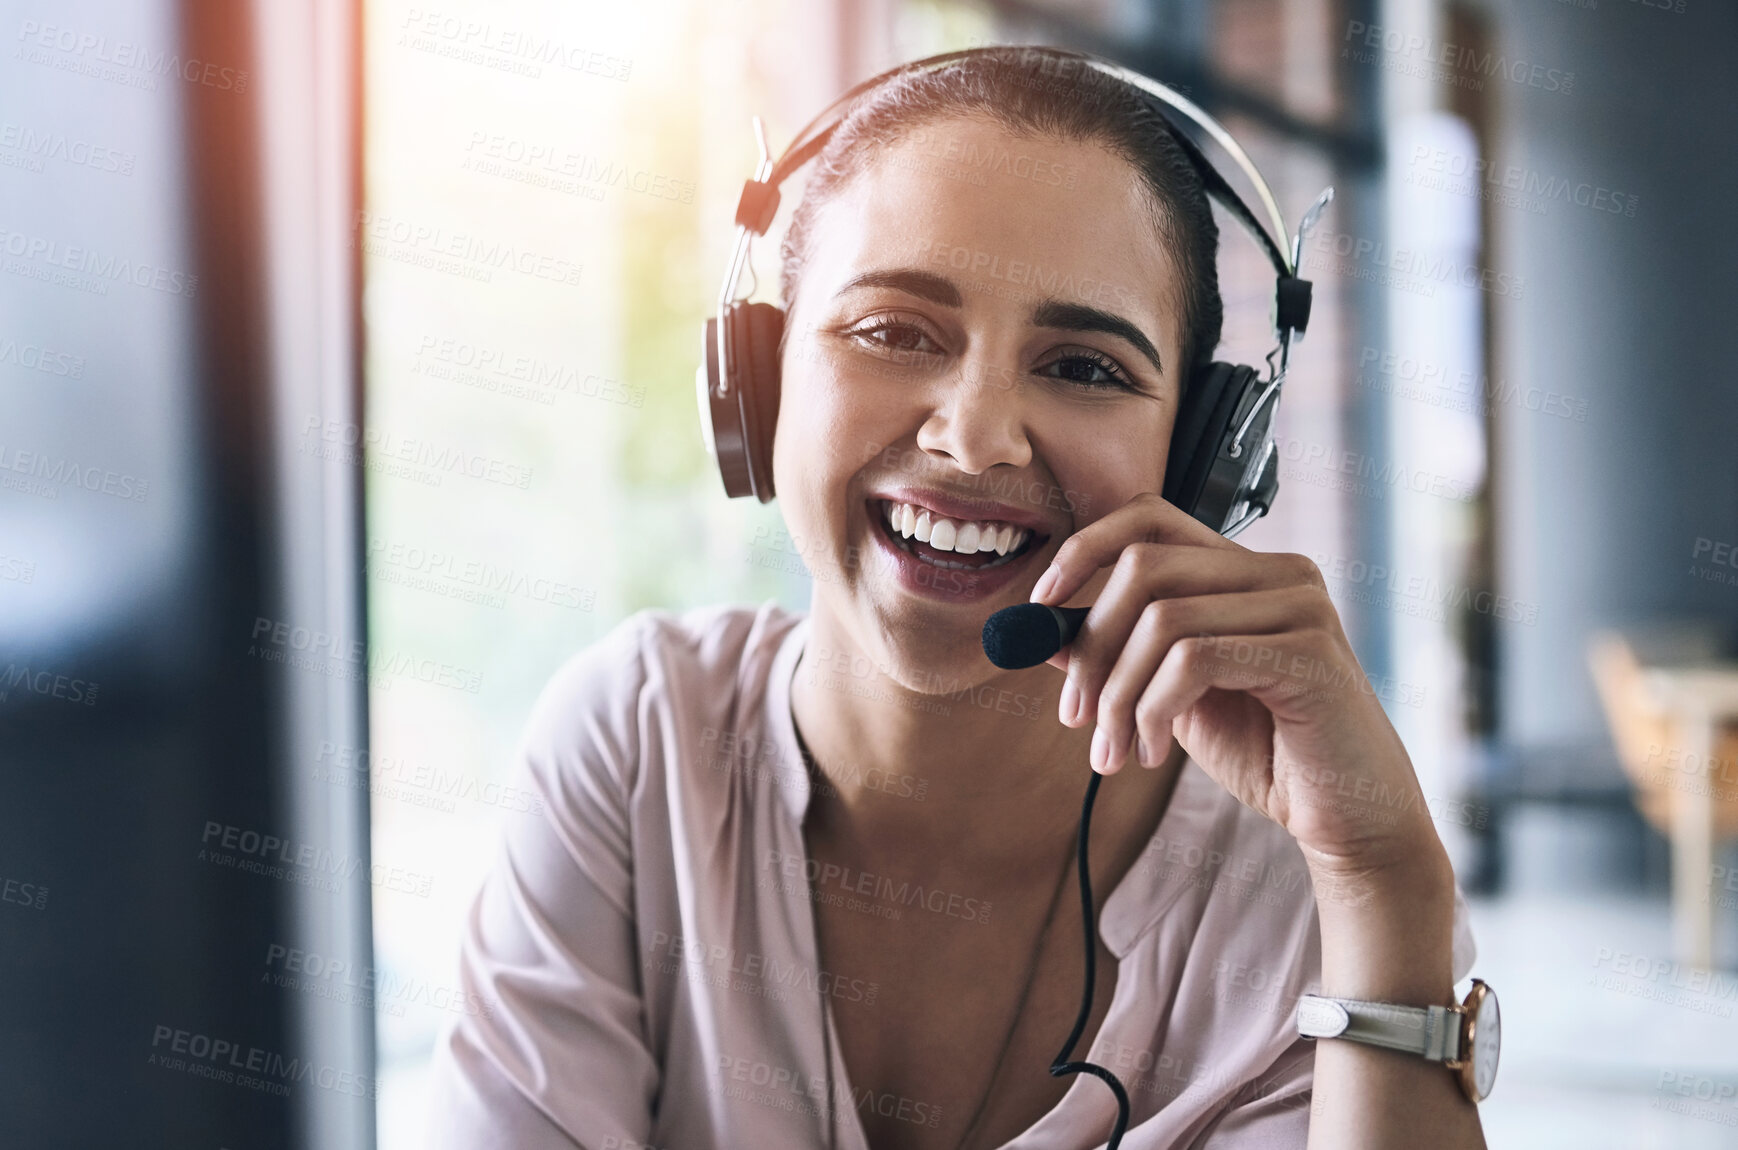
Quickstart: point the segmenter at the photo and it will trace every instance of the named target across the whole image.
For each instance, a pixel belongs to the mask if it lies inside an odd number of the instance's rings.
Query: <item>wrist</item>
[[[1311,880],[1329,888],[1379,895],[1406,896],[1447,886],[1452,889],[1456,874],[1433,824],[1424,818],[1389,834],[1357,844],[1357,849],[1321,849],[1298,840]]]
[[[1452,993],[1454,874],[1439,843],[1435,851],[1369,868],[1334,867],[1312,872],[1321,931],[1323,993],[1332,996],[1414,1005],[1447,1004]]]

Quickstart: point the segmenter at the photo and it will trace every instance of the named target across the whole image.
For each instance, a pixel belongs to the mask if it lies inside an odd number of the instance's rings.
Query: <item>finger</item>
[[[1079,722],[1094,721],[1105,738],[1095,739],[1093,765],[1111,774],[1122,762],[1113,751],[1101,760],[1100,748],[1130,748],[1138,733],[1147,749],[1158,749],[1136,723],[1136,709],[1174,645],[1186,638],[1207,638],[1225,634],[1275,636],[1296,630],[1316,612],[1299,589],[1218,594],[1149,601],[1139,615],[1133,631],[1110,667],[1101,672],[1097,667],[1079,679],[1082,696]],[[1100,674],[1104,675],[1102,690],[1092,685]]]
[[[1032,601],[1056,605],[1063,604],[1099,569],[1112,563],[1125,547],[1134,542],[1171,543],[1223,550],[1248,550],[1217,533],[1152,492],[1139,494],[1124,505],[1066,538],[1032,592]]]
[[[1228,551],[1181,545],[1137,541],[1128,545],[1123,552],[1136,551],[1140,557],[1128,561],[1141,563],[1140,580],[1150,592],[1145,598],[1149,599],[1160,594],[1194,594],[1216,589],[1236,589],[1255,585],[1236,578],[1229,585],[1212,574],[1217,568],[1199,565],[1202,556],[1258,555],[1241,547]],[[1094,607],[1102,601],[1123,560],[1119,558],[1113,566],[1099,568],[1064,596],[1034,594],[1032,601],[1047,601],[1056,605]],[[1077,637],[1045,662],[1066,674],[1075,645],[1081,638]],[[1144,598],[1129,607],[1130,619],[1144,604]],[[1066,705],[1062,709],[1063,721],[1067,723],[1071,710]],[[1089,625],[1083,621],[1082,633]],[[1064,699],[1077,697],[1070,693]]]
[[[1072,641],[1045,662],[1066,673],[1076,652],[1090,652],[1102,646],[1114,656],[1145,603],[1156,597],[1207,593],[1214,590],[1240,590],[1256,585],[1239,572],[1228,581],[1212,564],[1203,564],[1203,557],[1210,553],[1201,548],[1138,542],[1129,545],[1111,568],[1103,568],[1067,598],[1080,601],[1061,605],[1093,608]]]
[[[1276,717],[1297,718],[1302,709],[1327,702],[1339,691],[1368,685],[1355,661],[1327,632],[1314,628],[1275,634],[1211,635],[1186,637],[1174,642],[1135,707],[1135,729],[1141,738],[1169,737],[1172,721],[1191,707],[1211,688],[1243,692],[1257,699]]]
[[[1085,705],[1076,713],[1080,721],[1091,719],[1091,703],[1139,622],[1154,601],[1249,591],[1295,589],[1287,600],[1295,609],[1295,623],[1257,628],[1277,630],[1309,624],[1325,624],[1333,606],[1324,589],[1296,583],[1288,565],[1269,555],[1243,550],[1232,552],[1154,543],[1135,543],[1124,549],[1069,649],[1066,669],[1078,694],[1070,697]],[[1215,616],[1196,627],[1235,632],[1247,629],[1235,620]],[[1063,721],[1077,726],[1064,714]]]

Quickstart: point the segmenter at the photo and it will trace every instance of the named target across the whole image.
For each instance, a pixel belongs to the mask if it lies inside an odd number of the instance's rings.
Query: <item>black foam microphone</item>
[[[1089,610],[1084,607],[1056,607],[1035,603],[1026,603],[1005,608],[991,615],[984,626],[982,640],[985,654],[996,667],[1009,670],[1026,668],[1043,663],[1073,640]]]

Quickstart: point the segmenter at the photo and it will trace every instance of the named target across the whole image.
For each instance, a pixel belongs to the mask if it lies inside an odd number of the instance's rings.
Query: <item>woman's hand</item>
[[[1321,929],[1323,993],[1359,999],[1419,1005],[1451,1001],[1453,876],[1405,750],[1351,650],[1317,567],[1302,555],[1256,553],[1220,536],[1156,495],[1144,494],[1065,540],[1032,599],[1057,606],[1077,597],[1092,607],[1074,641],[1050,661],[1070,675],[1060,705],[1064,724],[1097,723],[1091,755],[1095,770],[1115,772],[1132,747],[1148,767],[1163,761],[1172,737],[1231,794],[1291,832],[1310,867]],[[1484,1147],[1477,1113],[1440,1065],[1353,1043],[1324,1041],[1315,1052],[1310,1146],[1340,1149],[1408,1145]]]
[[[1146,493],[1067,538],[1033,592],[1033,601],[1062,606],[1077,597],[1092,607],[1073,643],[1049,661],[1069,674],[1060,700],[1060,720],[1071,727],[1097,723],[1091,754],[1093,769],[1112,774],[1131,753],[1149,768],[1165,760],[1172,736],[1213,777],[1242,802],[1283,826],[1299,842],[1312,868],[1327,877],[1370,875],[1401,863],[1436,862],[1441,850],[1407,753],[1352,651],[1317,566],[1301,555],[1254,552],[1222,537],[1155,494]]]

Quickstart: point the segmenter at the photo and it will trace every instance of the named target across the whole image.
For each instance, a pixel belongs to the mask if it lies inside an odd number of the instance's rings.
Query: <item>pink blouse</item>
[[[519,782],[544,798],[544,816],[515,820],[468,916],[461,952],[462,988],[491,1007],[456,1019],[438,1044],[430,1079],[431,1147],[589,1150],[868,1150],[860,1114],[867,1110],[914,1123],[940,1124],[939,1104],[853,1087],[839,1051],[831,1000],[870,1001],[889,990],[852,975],[844,956],[835,971],[820,968],[811,899],[850,898],[881,917],[921,914],[988,917],[995,909],[883,876],[811,874],[801,828],[810,793],[790,706],[791,684],[809,629],[805,616],[768,605],[637,614],[563,666],[541,694],[523,743]],[[1126,1150],[1302,1148],[1307,1140],[1314,1046],[1295,1034],[1296,999],[1319,988],[1319,927],[1308,873],[1294,840],[1187,762],[1150,844],[1105,901],[1098,930],[1117,963],[1114,999],[1087,1056],[1118,1074],[1132,1101]],[[1077,1075],[1060,1103],[1004,1150],[1080,1150],[1105,1145],[1116,1110],[1104,1083]],[[1453,965],[1456,982],[1468,976],[1475,954],[1464,899],[1456,888]]]

